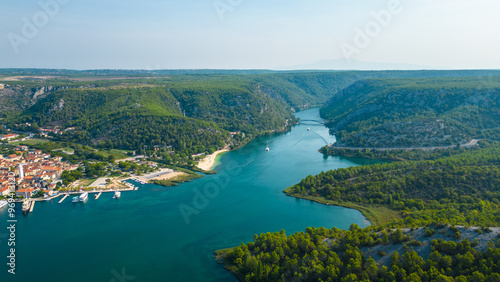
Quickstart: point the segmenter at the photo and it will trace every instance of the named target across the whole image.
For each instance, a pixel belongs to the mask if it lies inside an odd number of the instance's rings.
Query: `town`
[[[53,157],[49,154],[45,154],[40,150],[29,149],[27,145],[21,145],[15,148],[15,153],[7,156],[0,155],[0,194],[5,197],[13,193],[18,197],[30,198],[39,195],[43,197],[45,195],[49,197],[57,193],[57,187],[56,180],[61,178],[63,171],[71,171],[79,169],[79,165],[73,165],[62,161],[62,157]],[[16,177],[15,185],[9,184],[9,173],[14,173]]]
[[[131,191],[139,189],[125,180],[131,179],[140,184],[146,184],[147,180],[128,174],[119,173],[119,177],[106,176],[110,178],[83,179],[83,173],[86,167],[81,164],[74,164],[63,160],[62,156],[55,156],[38,149],[33,149],[23,144],[13,145],[13,141],[21,142],[29,139],[29,137],[23,137],[16,134],[9,134],[0,137],[5,144],[1,144],[0,157],[0,199],[2,206],[7,201],[2,199],[10,198],[23,203],[23,212],[32,212],[35,201],[46,201],[62,196],[60,203],[69,195],[95,193],[97,198],[104,192],[115,192],[115,197],[119,197],[122,191]],[[121,166],[114,165],[118,170],[132,166],[143,168],[135,171],[155,171],[156,166],[150,166],[139,157],[121,162]]]
[[[69,196],[73,196],[73,202],[86,202],[89,193],[93,193],[96,200],[105,192],[114,192],[114,198],[120,198],[121,192],[138,190],[137,184],[143,184],[152,183],[164,186],[173,186],[202,176],[193,171],[176,167],[175,170],[170,166],[161,163],[162,158],[153,158],[142,155],[137,155],[133,151],[130,156],[123,155],[115,161],[115,157],[105,158],[99,155],[101,160],[79,160],[71,159],[74,153],[71,148],[49,150],[45,147],[34,145],[50,142],[46,139],[41,139],[14,133],[10,133],[0,137],[0,208],[6,205],[7,201],[4,199],[10,198],[16,202],[23,202],[22,209],[25,213],[32,212],[35,202],[42,201],[49,201],[62,196],[61,203]],[[197,164],[199,171],[208,171],[214,165],[216,155],[228,150],[226,149],[215,152],[210,156],[201,155],[192,157],[198,159],[204,159]]]

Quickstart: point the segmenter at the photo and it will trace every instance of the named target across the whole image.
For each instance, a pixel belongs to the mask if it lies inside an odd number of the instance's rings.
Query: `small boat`
[[[2,208],[8,205],[8,202],[5,200],[0,200],[0,208]]]
[[[268,145],[268,143],[267,143],[265,151],[268,152],[266,151],[270,151],[270,149]]]
[[[311,130],[309,126],[307,129],[309,132]]]
[[[27,213],[28,213],[31,206],[31,204],[29,200],[24,200],[22,204],[22,212],[26,214]]]
[[[80,197],[76,196],[72,198],[72,203],[78,203],[79,202],[79,198]]]
[[[115,198],[118,199],[121,197],[121,192],[119,191],[115,191],[113,198],[114,200]]]

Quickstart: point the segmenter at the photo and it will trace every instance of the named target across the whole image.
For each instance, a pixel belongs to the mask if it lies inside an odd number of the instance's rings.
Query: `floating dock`
[[[130,178],[133,180],[136,182],[137,182],[144,185],[148,183],[147,182],[143,180],[136,178]]]
[[[96,195],[95,196],[95,200],[96,200],[101,196],[102,192],[100,192]]]
[[[128,180],[133,180],[140,183],[142,182],[138,182],[140,181],[134,178],[130,178],[123,180],[120,182],[124,184],[128,187],[133,191],[138,190],[139,187],[136,186],[128,182],[125,181]]]
[[[30,201],[30,207],[29,211],[30,213],[34,211],[33,210],[35,205],[35,201]]]
[[[69,195],[70,194],[65,194],[63,198],[57,203],[60,204],[69,196]]]

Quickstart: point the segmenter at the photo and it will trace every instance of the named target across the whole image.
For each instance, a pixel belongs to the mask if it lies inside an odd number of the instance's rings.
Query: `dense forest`
[[[11,118],[10,127],[18,129],[14,124],[30,123],[32,127],[61,128],[76,127],[74,131],[64,133],[56,139],[91,145],[97,145],[115,148],[138,150],[148,146],[170,147],[177,151],[187,150],[192,153],[205,152],[209,147],[220,148],[232,142],[229,131],[243,132],[249,138],[262,132],[285,129],[288,123],[292,124],[294,120],[291,111],[287,108],[262,94],[252,93],[246,89],[230,85],[218,88],[187,82],[158,87],[128,87],[113,89],[65,89],[43,98],[19,115]]]
[[[465,146],[456,145],[452,147],[444,149],[430,149],[426,150],[420,149],[375,149],[371,148],[359,149],[351,149],[327,145],[318,150],[325,155],[364,159],[371,159],[381,161],[406,161],[411,160],[415,161],[424,160],[434,160],[440,158],[454,155],[460,153],[466,152],[466,150],[477,150],[497,145],[497,141],[491,141],[483,139],[479,141],[473,146]]]
[[[391,222],[388,226],[408,226],[413,227],[440,222],[466,225],[499,226],[500,219],[500,147],[495,147],[465,152],[448,157],[444,157],[433,160],[398,162],[394,163],[355,167],[325,172],[315,176],[308,176],[299,183],[287,189],[287,194],[302,197],[318,197],[334,203],[354,203],[365,207],[369,210],[371,206],[383,206],[400,214],[401,219]]]
[[[427,228],[424,237],[430,237],[424,241],[412,240],[410,232],[399,229],[387,229],[380,227],[370,227],[363,229],[354,224],[347,230],[316,228],[307,228],[306,231],[287,236],[285,231],[255,235],[253,241],[234,248],[216,252],[217,259],[240,280],[245,281],[479,281],[500,281],[500,261],[500,241],[497,236],[487,236],[491,240],[488,248],[484,250],[476,250],[479,241],[459,240],[434,238],[436,230]],[[452,226],[448,229],[438,230],[448,236],[458,236],[463,229]],[[373,257],[365,255],[372,249],[379,249]],[[482,233],[482,229],[476,229],[476,233]],[[424,258],[418,254],[427,252]],[[398,252],[394,248],[402,249],[402,253]],[[389,254],[383,249],[392,250]],[[484,232],[492,232],[488,228]],[[436,229],[443,228],[437,225]],[[379,263],[384,260],[388,263]]]
[[[328,105],[321,109],[321,116],[329,121],[327,125],[336,136],[338,141],[334,146],[341,147],[364,147],[395,148],[444,146],[453,145],[459,143],[464,144],[473,139],[486,138],[500,140],[500,76],[490,76],[487,81],[484,77],[463,78],[421,78],[360,80],[340,92],[331,99]]]

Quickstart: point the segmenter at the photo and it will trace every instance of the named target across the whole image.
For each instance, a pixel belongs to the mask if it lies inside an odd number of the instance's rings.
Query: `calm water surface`
[[[0,281],[194,281],[236,281],[233,277],[213,260],[212,255],[215,250],[234,246],[251,240],[254,234],[284,230],[289,234],[305,230],[307,226],[348,228],[352,222],[364,227],[369,224],[359,211],[324,205],[285,196],[281,191],[308,176],[332,169],[354,166],[360,164],[350,160],[333,157],[326,158],[316,151],[326,144],[334,141],[324,126],[313,122],[293,127],[287,134],[262,138],[253,141],[242,149],[224,154],[216,169],[220,173],[174,187],[167,188],[154,185],[139,185],[139,191],[122,193],[121,200],[112,199],[112,194],[103,194],[97,201],[90,197],[86,204],[72,204],[68,197],[62,204],[57,204],[58,200],[36,204],[34,212],[24,217],[19,209],[17,216],[16,241],[16,275],[7,274],[6,258],[8,254],[6,237],[7,213],[5,208],[0,211],[0,255],[1,266]],[[308,120],[319,119],[318,108],[297,113],[300,118]],[[267,141],[271,150],[264,152]]]

